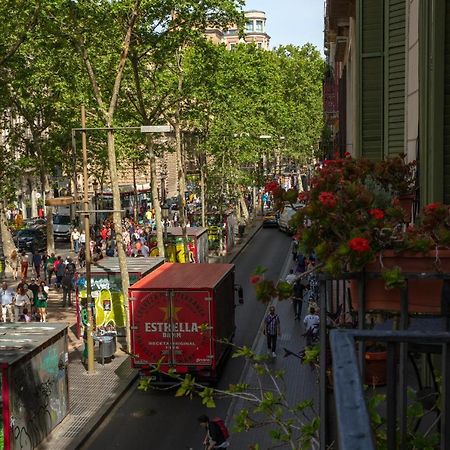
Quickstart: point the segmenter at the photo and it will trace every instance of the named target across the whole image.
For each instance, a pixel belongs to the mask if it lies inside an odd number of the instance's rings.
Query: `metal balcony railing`
[[[329,448],[333,441],[337,441],[339,450],[376,449],[367,407],[363,383],[365,371],[365,358],[366,344],[368,340],[385,343],[387,347],[387,371],[386,408],[383,413],[386,421],[387,449],[407,449],[408,372],[413,364],[411,354],[439,354],[441,359],[441,374],[439,391],[439,417],[436,421],[436,429],[440,434],[440,448],[450,450],[450,294],[450,274],[428,273],[412,273],[404,274],[407,281],[402,292],[397,324],[398,331],[385,331],[367,330],[365,302],[365,283],[367,279],[380,278],[380,273],[344,274],[338,281],[325,275],[320,275],[319,301],[321,325],[327,323],[336,311],[352,318],[343,329],[333,329],[328,333],[330,327],[320,326],[320,342],[327,344],[321,345],[319,378],[320,392],[320,415],[321,419],[320,436],[321,449]],[[408,312],[408,281],[421,279],[444,279],[440,316],[444,320],[440,330],[429,332],[408,330],[409,319]],[[358,281],[358,313],[350,315],[347,282],[352,279]],[[330,368],[333,375],[333,388],[331,393],[327,384]],[[332,395],[334,395],[335,411],[332,411]],[[415,365],[412,371],[418,374],[418,370]]]

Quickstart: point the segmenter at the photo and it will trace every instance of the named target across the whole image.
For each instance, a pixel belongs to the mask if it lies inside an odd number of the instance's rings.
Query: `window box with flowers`
[[[308,191],[301,194],[301,201],[306,205],[298,211],[294,219],[301,250],[306,255],[315,254],[320,270],[337,277],[343,272],[381,272],[382,279],[367,280],[366,293],[366,310],[381,310],[398,311],[400,307],[400,294],[405,282],[403,273],[418,272],[423,273],[450,272],[450,213],[448,207],[437,203],[425,206],[418,224],[406,226],[410,219],[408,212],[400,206],[398,198],[414,187],[415,163],[406,164],[402,155],[380,162],[375,162],[364,159],[353,159],[347,153],[344,158],[328,160],[317,166]],[[440,309],[442,280],[413,280],[409,290],[410,312],[437,313]],[[282,202],[285,194],[278,188],[273,191]],[[357,298],[357,287],[354,285],[352,298]]]

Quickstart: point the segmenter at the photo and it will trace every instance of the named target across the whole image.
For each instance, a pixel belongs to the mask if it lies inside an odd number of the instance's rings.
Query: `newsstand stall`
[[[92,298],[94,302],[94,315],[96,328],[107,332],[114,331],[120,336],[125,336],[126,316],[125,318],[124,299],[122,288],[122,278],[119,264],[118,257],[107,257],[91,264],[91,288]],[[126,258],[129,277],[131,285],[164,263],[164,258],[160,257],[132,258],[133,257]],[[86,298],[86,279],[83,273],[77,283],[78,288],[77,293],[77,310],[79,311],[78,326],[78,335],[80,338],[80,325],[86,326],[87,322],[87,317],[86,302],[82,300]]]
[[[69,409],[67,365],[68,367],[67,326],[62,324],[34,323],[1,323],[0,328],[0,370],[2,423],[0,439],[0,448],[7,450],[30,450],[35,448],[67,415]]]
[[[186,227],[188,241],[187,244],[190,263],[204,263],[208,262],[208,229],[204,227]],[[164,240],[166,251],[167,261],[174,263],[186,263],[186,258],[185,256],[182,227],[167,227],[164,232],[165,234]],[[158,251],[157,247],[156,236],[152,235],[149,245],[152,255],[157,255]]]
[[[224,340],[232,341],[235,331],[234,266],[229,264],[180,264],[166,263],[133,285],[129,290],[130,308],[131,342],[132,364],[144,374],[149,374],[152,367],[159,366],[162,376],[156,375],[158,381],[167,381],[164,375],[173,370],[180,374],[191,373],[200,379],[211,381],[217,379],[230,347]]]

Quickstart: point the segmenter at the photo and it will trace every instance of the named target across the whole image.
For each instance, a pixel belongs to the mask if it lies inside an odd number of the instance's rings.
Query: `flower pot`
[[[381,386],[386,384],[387,370],[387,351],[372,352],[368,351],[365,354],[365,376],[364,383],[370,386]]]
[[[411,194],[409,195],[403,195],[398,197],[398,203],[400,207],[404,210],[406,216],[405,217],[406,222],[411,222],[412,218],[412,207],[414,202],[415,196]]]
[[[431,251],[425,254],[407,252],[400,254],[396,254],[392,251],[383,251],[382,260],[385,269],[391,269],[398,265],[404,273],[427,273],[450,272],[450,250],[439,250],[436,259],[436,251]],[[409,313],[426,313],[435,314],[441,312],[441,296],[443,285],[443,280],[434,280],[410,280],[408,292],[409,297],[408,308]],[[397,288],[387,290],[382,279],[365,280],[365,307],[367,311],[374,310],[400,311],[401,289]],[[358,283],[355,279],[351,281],[352,307],[358,311]],[[382,268],[379,258],[366,266],[366,272],[381,272]]]

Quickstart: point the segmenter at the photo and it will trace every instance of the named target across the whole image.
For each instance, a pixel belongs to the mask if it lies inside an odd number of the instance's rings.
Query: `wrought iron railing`
[[[324,275],[320,276],[319,304],[322,324],[326,323],[340,305],[349,305],[348,297],[347,280],[356,279],[358,283],[358,310],[349,329],[334,329],[329,332],[326,326],[321,326],[320,343],[328,343],[328,333],[330,338],[330,348],[326,345],[321,345],[320,363],[320,411],[321,421],[320,436],[321,448],[328,448],[333,440],[337,438],[339,450],[375,449],[372,427],[367,408],[364,388],[365,356],[366,344],[368,340],[386,343],[388,353],[387,364],[386,409],[383,413],[386,421],[387,449],[407,448],[407,403],[408,371],[412,370],[407,358],[411,351],[427,354],[431,352],[441,354],[441,375],[439,399],[440,414],[436,429],[440,432],[440,448],[450,450],[450,339],[449,326],[450,322],[449,289],[450,274],[433,274],[417,273],[405,274],[406,284],[402,290],[399,315],[397,325],[399,331],[384,331],[366,330],[365,287],[365,279],[380,278],[380,273],[359,273],[357,274],[346,274],[338,281]],[[408,281],[420,279],[443,279],[444,283],[440,316],[445,318],[442,332],[407,331],[409,321],[408,310]],[[330,369],[333,375],[333,392],[335,403],[335,422],[331,417],[331,393],[327,388]],[[331,348],[332,367],[329,366]]]

